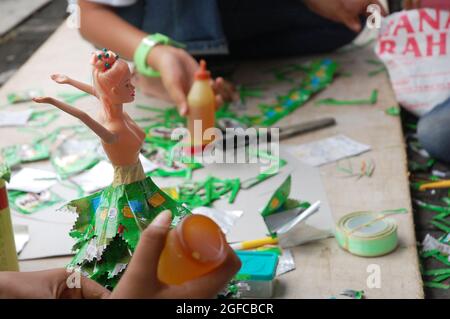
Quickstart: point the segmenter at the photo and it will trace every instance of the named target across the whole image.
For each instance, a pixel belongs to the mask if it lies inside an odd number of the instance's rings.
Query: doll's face
[[[135,93],[135,88],[131,82],[131,73],[128,69],[123,78],[119,81],[118,85],[112,88],[112,96],[114,101],[112,102],[117,104],[128,103],[134,101]]]

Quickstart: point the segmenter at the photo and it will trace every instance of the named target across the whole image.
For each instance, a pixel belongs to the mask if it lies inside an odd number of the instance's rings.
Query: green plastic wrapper
[[[203,167],[202,165],[189,156],[181,155],[177,156],[175,145],[161,144],[161,147],[154,142],[150,144],[148,143],[144,145],[143,152],[146,158],[147,158],[159,167],[155,170],[151,171],[148,175],[150,176],[167,177],[179,177],[190,178],[193,170]]]
[[[26,214],[32,214],[43,209],[54,205],[64,200],[61,197],[54,193],[49,190],[46,190],[39,193],[30,193],[18,191],[14,191],[10,190],[8,193],[10,204],[15,210],[21,213]]]
[[[70,138],[63,143],[51,154],[51,162],[57,173],[61,179],[65,179],[95,166],[100,160],[100,155],[97,151],[99,144],[97,140],[91,139],[84,139]]]
[[[210,176],[204,180],[195,182],[187,181],[175,187],[169,187],[162,189],[178,202],[185,204],[190,209],[203,206],[210,206],[213,202],[222,198],[228,194],[228,202],[233,203],[240,189],[240,178],[230,179],[221,179]]]
[[[337,65],[335,62],[329,59],[323,59],[312,62],[309,66],[303,68],[306,72],[306,76],[298,87],[293,88],[287,95],[278,97],[278,103],[265,107],[260,118],[254,119],[252,124],[257,125],[268,126],[272,125],[282,118],[289,114],[299,107],[303,105],[316,93],[327,87],[332,81],[336,73]]]
[[[32,144],[14,145],[3,148],[1,151],[4,160],[11,168],[22,163],[33,162],[48,159],[50,155],[50,151],[48,147],[44,144],[38,143]]]
[[[52,110],[38,111],[33,111],[33,112],[27,124],[31,127],[45,127],[47,126],[54,121],[59,118],[60,114],[59,114],[57,109],[53,110],[52,108]]]
[[[10,104],[12,104],[26,102],[32,101],[33,97],[38,97],[43,95],[43,91],[39,89],[31,89],[20,92],[16,92],[10,93],[7,95],[7,99]]]
[[[112,185],[99,192],[71,201],[59,210],[74,212],[79,216],[70,234],[76,241],[73,249],[76,254],[69,265],[70,269],[79,269],[84,274],[105,286],[113,288],[117,282],[120,274],[125,268],[138,243],[141,233],[159,213],[167,209],[172,212],[172,227],[176,226],[190,211],[157,187],[149,176],[128,184]],[[125,175],[129,176],[134,174],[133,170],[141,163],[130,169]]]
[[[262,217],[266,217],[270,215],[273,214],[284,205],[287,200],[290,193],[291,187],[291,175],[289,175],[281,185],[276,190],[267,204],[263,209],[261,213]]]

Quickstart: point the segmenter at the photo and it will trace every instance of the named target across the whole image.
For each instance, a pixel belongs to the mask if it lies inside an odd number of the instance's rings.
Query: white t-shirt
[[[112,6],[116,7],[127,6],[134,4],[137,0],[88,0],[88,1],[106,5]]]

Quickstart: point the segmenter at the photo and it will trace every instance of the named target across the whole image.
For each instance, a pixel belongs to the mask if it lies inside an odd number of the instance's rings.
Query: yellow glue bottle
[[[14,236],[8,200],[5,182],[0,173],[0,271],[19,271],[18,261],[14,239]]]
[[[190,136],[190,149],[192,153],[204,148],[204,147],[213,140],[213,136],[204,136],[204,133],[207,129],[215,127],[215,114],[216,104],[215,95],[210,83],[210,73],[206,68],[206,62],[202,59],[200,62],[200,68],[195,75],[195,80],[188,95],[188,99],[189,111],[187,117],[187,125]]]

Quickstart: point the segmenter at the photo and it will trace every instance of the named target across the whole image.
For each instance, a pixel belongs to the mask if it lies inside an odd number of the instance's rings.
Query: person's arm
[[[84,277],[80,274],[75,274],[66,270],[61,268],[52,270],[31,272],[0,272],[0,299],[52,299],[50,298],[77,299],[81,298],[90,299],[108,298],[110,294],[108,290],[97,283],[89,279]],[[72,279],[70,278],[72,274],[80,277]]]
[[[80,12],[80,34],[87,40],[97,46],[107,48],[117,53],[122,57],[128,60],[132,61],[134,57],[134,53],[142,41],[148,34],[130,24],[117,15],[111,8],[106,5],[95,3],[85,0],[79,0]],[[195,72],[199,69],[199,65],[195,59],[185,50],[165,45],[160,44],[152,48],[147,57],[147,65],[160,72],[162,84],[167,92],[169,97],[178,107],[180,114],[184,115],[188,113],[187,95],[193,81]],[[233,85],[225,85],[223,78],[217,78],[212,83],[217,99],[219,106],[223,100],[230,101],[236,98],[236,93]]]
[[[99,47],[105,47],[117,53],[122,57],[132,62],[134,53],[136,49],[142,40],[147,34],[124,20],[115,13],[111,8],[106,5],[95,3],[85,0],[79,0],[78,3],[80,7],[80,34],[90,42]]]
[[[59,74],[54,74],[52,75],[51,76],[52,80],[60,84],[68,84],[80,90],[96,97],[98,97],[93,86],[73,79],[65,75]]]
[[[61,110],[79,119],[86,125],[107,144],[112,144],[117,140],[117,136],[87,114],[83,111],[70,105],[50,97],[37,97],[32,100],[38,103],[46,103],[51,104],[55,106]]]

